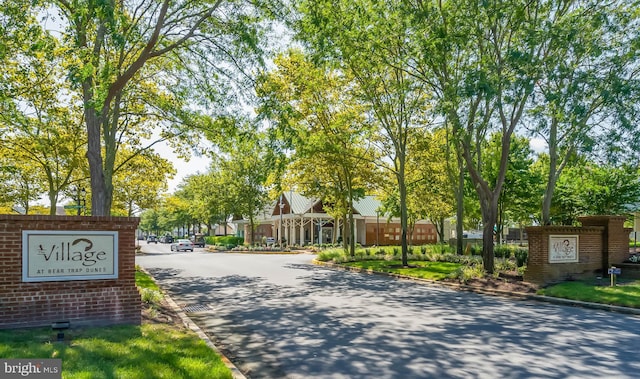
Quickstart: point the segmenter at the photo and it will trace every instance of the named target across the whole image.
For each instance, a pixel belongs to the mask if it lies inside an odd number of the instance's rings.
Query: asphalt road
[[[147,254],[135,260],[153,274],[160,284],[231,360],[250,378],[403,378],[640,378],[640,317],[609,312],[470,293],[381,276],[339,271],[311,264],[312,255],[254,255],[223,253],[208,253],[199,248],[194,252],[169,253],[169,245],[144,245]]]

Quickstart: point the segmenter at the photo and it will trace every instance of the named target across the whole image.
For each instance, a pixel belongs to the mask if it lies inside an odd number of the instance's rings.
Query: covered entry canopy
[[[283,237],[285,244],[302,246],[312,244],[336,243],[342,236],[342,220],[336,220],[325,211],[325,205],[321,199],[306,197],[296,192],[288,191],[282,193],[275,202],[270,203],[256,219],[256,228],[254,232],[254,241],[259,241],[264,237],[273,237],[276,241]],[[366,196],[354,203],[353,212],[355,223],[355,241],[362,245],[395,245],[400,243],[400,220],[396,218],[391,218],[381,212],[381,201],[374,196]],[[437,234],[434,226],[429,221],[418,221],[413,231],[413,243],[437,243]],[[245,229],[245,242],[250,236],[249,230]],[[245,221],[245,228],[249,227]]]

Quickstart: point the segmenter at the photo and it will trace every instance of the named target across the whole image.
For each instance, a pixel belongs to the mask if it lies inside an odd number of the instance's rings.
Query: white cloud
[[[547,144],[545,140],[540,138],[532,138],[530,141],[530,148],[537,154],[545,152],[547,152],[548,148]]]

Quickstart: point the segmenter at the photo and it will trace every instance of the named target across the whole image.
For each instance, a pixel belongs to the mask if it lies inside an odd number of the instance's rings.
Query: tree
[[[186,197],[191,205],[188,210],[194,218],[207,225],[207,232],[210,233],[214,225],[219,223],[224,224],[229,214],[228,211],[223,210],[226,204],[225,200],[228,192],[220,179],[219,171],[215,170],[213,164],[211,168],[207,173],[194,175],[185,178],[181,186],[185,197]]]
[[[551,223],[551,207],[555,187],[564,169],[575,154],[590,154],[597,150],[613,152],[620,157],[625,150],[636,150],[633,134],[637,134],[638,116],[637,112],[638,92],[638,61],[637,4],[625,2],[595,2],[584,7],[570,1],[566,6],[570,9],[558,22],[558,30],[563,30],[552,41],[552,48],[545,58],[545,73],[537,82],[535,98],[529,111],[532,120],[529,124],[530,131],[545,141],[548,147],[548,165],[546,187],[542,204],[542,224]],[[629,141],[631,145],[621,146],[621,141]]]
[[[263,135],[247,129],[245,124],[243,133],[236,134],[219,153],[211,167],[207,173],[189,176],[180,184],[179,189],[165,204],[167,224],[174,226],[189,224],[198,225],[206,223],[210,232],[215,224],[226,225],[231,216],[246,216],[249,220],[253,232],[255,215],[266,205],[268,191],[265,184],[270,168],[265,147]]]
[[[406,171],[408,138],[411,129],[427,125],[426,112],[427,104],[424,84],[408,74],[410,53],[405,47],[411,33],[405,26],[404,18],[398,11],[401,4],[397,1],[380,2],[365,0],[355,1],[302,1],[299,9],[302,13],[298,36],[312,48],[315,55],[335,64],[354,78],[360,98],[368,110],[368,118],[380,128],[379,138],[374,140],[387,159],[378,161],[396,177],[399,197],[401,228],[402,264],[406,266],[408,253],[407,242],[408,217]]]
[[[159,216],[158,211],[152,208],[146,210],[141,213],[140,218],[139,228],[144,231],[151,232],[156,235],[160,232]]]
[[[266,183],[270,168],[266,147],[264,143],[266,139],[262,133],[242,133],[228,146],[226,159],[220,162],[224,180],[227,184],[224,189],[229,192],[228,200],[230,200],[230,215],[241,215],[248,218],[250,227],[250,242],[254,244],[255,217],[266,206],[268,199],[268,190]],[[225,231],[227,219],[225,217]]]
[[[192,207],[192,204],[188,196],[190,196],[183,186],[179,186],[178,190],[176,190],[175,194],[168,196],[163,200],[158,219],[158,223],[161,230],[168,231],[178,230],[179,238],[184,238],[185,234],[188,234],[191,225],[198,221],[194,219],[191,211]]]
[[[354,202],[363,197],[374,172],[372,148],[367,142],[371,130],[363,117],[364,109],[357,101],[352,90],[352,79],[344,72],[316,66],[299,51],[292,50],[285,56],[279,56],[275,61],[277,69],[264,76],[258,85],[258,94],[262,100],[261,112],[276,122],[283,134],[287,134],[295,151],[291,159],[288,180],[304,195],[322,199],[328,214],[338,220],[342,220],[345,227],[343,242],[345,249],[355,255],[355,224],[353,216]]]
[[[438,103],[434,108],[451,126],[480,202],[483,227],[483,265],[486,272],[492,273],[494,269],[493,230],[498,218],[498,204],[506,178],[512,134],[521,124],[526,107],[532,97],[536,83],[543,76],[546,56],[557,49],[553,43],[564,33],[563,23],[574,4],[535,1],[524,4],[517,1],[483,2],[466,1],[426,2],[407,2],[404,15],[414,30],[411,42],[415,53],[415,65],[412,74],[428,85]],[[488,134],[497,129],[502,135],[501,150],[496,180],[490,181],[481,173],[484,163],[483,150]]]
[[[4,204],[10,212],[30,214],[32,202],[39,199],[41,193],[46,189],[38,179],[37,168],[28,164],[31,162],[24,162],[11,155],[0,155],[0,183],[0,204]]]
[[[150,151],[144,151],[136,155],[126,152],[120,155],[121,158],[127,156],[131,158],[125,162],[117,162],[117,167],[115,167],[114,184],[119,190],[115,192],[112,204],[112,214],[118,214],[130,217],[138,213],[144,209],[152,208],[159,202],[161,193],[167,191],[167,176],[173,176],[176,172],[171,162]]]
[[[81,96],[88,142],[87,155],[90,171],[93,215],[108,215],[111,210],[114,168],[120,139],[128,135],[124,103],[133,104],[130,91],[134,84],[139,90],[154,83],[163,93],[153,104],[163,117],[166,138],[187,132],[181,126],[204,128],[207,121],[188,108],[186,98],[192,95],[199,100],[199,105],[213,105],[211,109],[222,108],[211,100],[220,101],[222,94],[214,88],[228,88],[230,73],[234,68],[249,69],[244,58],[260,53],[259,39],[262,15],[272,13],[278,8],[269,8],[269,2],[249,2],[230,0],[207,2],[174,2],[167,0],[156,2],[145,0],[135,3],[91,0],[81,3],[64,0],[48,0],[40,12],[50,18],[56,12],[64,28],[63,35],[66,46],[68,76]],[[209,92],[204,96],[194,96],[195,88],[204,88]]]
[[[533,168],[533,152],[529,146],[528,138],[512,135],[511,139],[509,159],[505,181],[498,204],[498,218],[496,224],[496,237],[498,243],[502,243],[501,238],[505,227],[511,222],[523,223],[531,220],[533,215],[539,210],[539,200],[542,195],[540,190],[544,179]],[[493,133],[488,142],[485,164],[483,168],[483,174],[489,181],[493,181],[498,173],[502,139],[501,134]]]
[[[435,225],[440,242],[445,242],[444,229],[445,219],[450,217],[454,214],[455,196],[457,174],[456,160],[450,156],[450,145],[447,139],[447,129],[442,128],[431,131],[421,131],[410,139],[410,149],[409,170],[410,181],[414,184],[409,186],[409,198],[415,200],[410,200],[409,204],[415,204],[418,210],[419,218],[428,218]]]
[[[16,54],[7,58],[6,69],[3,76],[8,83],[5,101],[0,102],[0,124],[6,132],[0,135],[0,153],[9,159],[13,168],[13,182],[15,186],[19,180],[19,188],[14,186],[14,193],[20,200],[21,207],[28,212],[29,201],[39,198],[43,192],[47,193],[50,206],[48,214],[55,215],[59,198],[75,181],[80,180],[86,149],[86,139],[83,131],[79,108],[74,105],[74,99],[65,82],[58,79],[62,74],[61,63],[64,52],[54,40],[32,25],[33,35],[39,40],[25,52]]]
[[[565,225],[577,224],[579,216],[590,215],[597,215],[620,214],[627,215],[637,210],[640,199],[639,173],[636,167],[625,165],[617,167],[609,165],[599,165],[581,160],[580,164],[565,168],[565,173],[558,182],[556,190],[557,194],[552,207],[551,220],[558,221]]]

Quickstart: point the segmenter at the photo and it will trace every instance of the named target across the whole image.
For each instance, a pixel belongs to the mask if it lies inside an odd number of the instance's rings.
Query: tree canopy
[[[349,225],[350,252],[354,251],[352,203],[369,191],[381,194],[401,220],[403,264],[407,264],[407,231],[416,219],[427,218],[439,225],[456,210],[458,236],[465,218],[484,229],[484,270],[493,271],[494,229],[513,222],[572,223],[580,213],[624,213],[637,204],[635,193],[638,148],[640,15],[636,2],[603,2],[591,0],[477,1],[332,0],[175,2],[143,0],[136,2],[47,0],[35,1],[14,0],[0,8],[0,61],[3,65],[0,92],[0,206],[30,213],[33,202],[46,193],[52,214],[61,197],[87,185],[92,215],[133,214],[143,208],[161,207],[149,221],[160,229],[173,225],[210,226],[236,216],[251,218],[283,185],[324,200],[332,215]],[[177,172],[152,150],[159,141],[166,141],[183,157],[196,150],[214,157],[214,166],[206,174],[189,177],[175,194],[161,199],[166,177]],[[276,56],[267,54],[272,44],[265,37],[273,20],[291,26],[296,48]],[[535,158],[528,147],[528,136],[546,141],[547,152]],[[298,13],[287,19],[287,5],[294,5]]]

